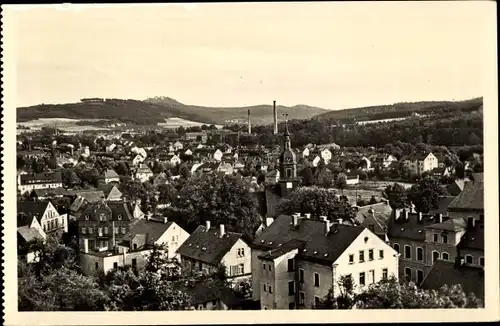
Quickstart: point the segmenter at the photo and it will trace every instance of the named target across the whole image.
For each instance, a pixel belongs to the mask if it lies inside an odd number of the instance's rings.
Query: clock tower
[[[297,164],[296,155],[293,151],[291,147],[291,141],[289,132],[288,127],[288,119],[286,113],[285,116],[284,148],[280,156],[279,161],[279,165],[280,177],[279,182],[281,190],[281,197],[285,197],[292,192],[296,188],[298,184],[297,171]]]

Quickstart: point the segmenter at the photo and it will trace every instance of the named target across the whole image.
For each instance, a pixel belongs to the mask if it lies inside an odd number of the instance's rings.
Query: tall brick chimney
[[[274,129],[273,133],[276,134],[278,134],[278,118],[276,105],[276,101],[273,101],[273,108],[274,124]]]

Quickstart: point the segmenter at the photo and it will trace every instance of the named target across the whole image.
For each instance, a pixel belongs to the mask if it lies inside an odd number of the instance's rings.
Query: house
[[[306,147],[302,152],[302,156],[304,157],[308,157],[310,155],[310,151],[309,148]]]
[[[176,165],[181,163],[181,159],[176,154],[172,153],[168,153],[166,156],[166,157],[165,161],[171,164]]]
[[[139,180],[142,183],[148,181],[151,177],[155,176],[154,175],[150,168],[145,164],[140,164],[138,168],[136,170],[134,175],[135,179]]]
[[[354,171],[350,171],[348,172],[342,172],[338,173],[337,178],[345,178],[347,186],[348,185],[359,184],[359,175]]]
[[[223,152],[219,149],[217,149],[213,154],[213,159],[217,161],[221,161],[223,154]]]
[[[319,156],[315,156],[313,160],[311,162],[313,167],[317,167],[319,164],[321,160],[321,157]]]
[[[399,160],[392,155],[390,154],[376,154],[378,155],[374,155],[370,156],[370,160],[371,160],[373,164],[379,166],[383,168],[388,168]]]
[[[26,226],[33,227],[33,218],[35,218],[45,234],[53,234],[59,237],[64,233],[68,233],[68,225],[67,214],[61,215],[50,201],[33,201],[26,200],[17,202],[17,226],[19,227]]]
[[[466,264],[476,266],[484,266],[485,262],[484,253],[484,246],[485,242],[484,235],[484,221],[479,221],[472,217],[467,218],[467,231],[462,237],[458,246],[458,256],[463,257]]]
[[[396,251],[366,228],[345,225],[328,221],[325,216],[321,219],[313,219],[297,214],[293,216],[281,215],[255,239],[252,245],[252,284],[254,301],[260,301],[261,309],[310,309],[317,306],[327,295],[332,288],[336,297],[339,293],[336,285],[341,276],[352,277],[357,289],[364,289],[370,284],[398,273],[398,259]]]
[[[364,156],[361,159],[360,166],[362,169],[368,171],[372,169],[372,165],[370,160]]]
[[[463,179],[455,179],[451,184],[447,186],[447,190],[449,194],[453,196],[457,196],[463,191],[465,184],[466,181]]]
[[[390,221],[388,229],[388,236],[391,244],[396,251],[400,253],[399,270],[400,278],[406,278],[420,285],[437,259],[441,259],[449,261],[453,261],[457,254],[456,248],[459,242],[461,237],[466,231],[466,224],[463,219],[453,219],[439,215],[436,216],[419,213],[410,213],[409,210],[395,210],[394,214],[394,218]]]
[[[375,234],[385,241],[386,240],[387,230],[388,224],[393,213],[393,210],[389,204],[387,200],[379,203],[358,207],[356,214],[355,220],[356,224],[368,229]]]
[[[169,179],[166,173],[165,172],[161,172],[155,177],[154,177],[153,181],[153,185],[156,186],[164,185],[169,183],[168,181]]]
[[[480,299],[484,302],[485,297],[484,292],[484,268],[480,266],[476,266],[470,265],[465,262],[463,257],[458,257],[453,261],[437,260],[430,270],[428,275],[422,283],[422,288],[427,289],[439,290],[443,285],[451,286],[459,284],[466,294],[474,293],[476,297]]]
[[[206,280],[193,284],[189,284],[183,287],[182,291],[188,295],[191,299],[191,305],[193,310],[240,310],[243,304],[244,298],[235,294],[234,290],[217,280]]]
[[[99,187],[99,190],[103,192],[104,198],[104,200],[109,201],[121,201],[122,199],[123,194],[122,193],[115,184],[106,184]]]
[[[43,230],[36,217],[33,217],[30,224],[28,217],[25,222],[21,222],[20,224],[25,224],[17,227],[17,237],[18,255],[18,259],[27,263],[35,262],[36,258],[36,254],[32,249],[28,248],[27,244],[37,239],[46,240],[46,234]]]
[[[429,172],[438,167],[438,159],[434,156],[432,152],[427,153],[417,153],[407,156],[403,161],[403,165],[409,169],[412,174],[419,176],[425,172]]]
[[[35,189],[58,188],[62,188],[62,177],[60,172],[45,172],[41,173],[22,174],[18,175],[18,190],[21,195],[26,193],[30,193]]]
[[[149,214],[146,219],[139,219],[134,221],[130,226],[130,230],[123,238],[119,245],[124,246],[132,250],[136,250],[151,249],[153,245],[166,245],[168,250],[166,254],[168,259],[176,258],[180,258],[176,250],[191,236],[185,230],[176,223],[168,220],[167,217],[155,216]]]
[[[175,151],[178,151],[183,149],[183,145],[180,141],[176,141],[173,145]]]
[[[147,156],[147,153],[145,149],[144,148],[140,148],[136,146],[135,145],[132,149],[131,147],[131,152],[137,155],[141,155],[144,160]]]
[[[67,195],[68,193],[66,189],[61,187],[62,188],[54,188],[34,189],[30,194],[31,197],[37,200],[47,200],[53,198],[60,198]]]
[[[449,205],[448,208],[449,214],[454,217],[460,217],[467,218],[470,216],[475,216],[477,219],[482,221],[484,218],[484,184],[480,178],[479,181],[471,181],[465,182],[463,190]]]
[[[106,169],[99,177],[99,184],[108,184],[114,182],[118,183],[120,182],[120,178],[118,174],[112,169]]]
[[[115,244],[120,242],[130,229],[132,222],[136,219],[143,217],[143,215],[134,216],[134,212],[138,207],[127,202],[109,202],[102,201],[85,206],[84,210],[80,215],[78,219],[78,232],[80,240],[80,246],[83,247],[83,239],[87,240],[88,249],[92,251],[106,251],[114,247]]]
[[[184,153],[184,155],[189,156],[193,155],[193,152],[189,149],[187,149]]]
[[[207,221],[205,226],[200,225],[180,247],[177,251],[181,258],[183,273],[188,274],[197,271],[205,273],[213,273],[218,267],[222,265],[226,267],[226,274],[227,278],[233,281],[244,279],[251,275],[251,253],[250,248],[240,233],[226,232],[223,223],[218,227],[211,227],[210,221]]]
[[[132,165],[135,166],[136,166],[142,163],[143,161],[144,163],[145,157],[140,154],[136,154],[132,160]]]
[[[438,168],[434,168],[431,172],[432,177],[433,177],[439,180],[444,177],[447,177],[451,175],[451,169],[448,167],[436,167]]]

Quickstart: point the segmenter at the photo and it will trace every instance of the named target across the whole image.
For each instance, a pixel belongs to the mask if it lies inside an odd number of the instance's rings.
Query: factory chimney
[[[276,101],[273,101],[273,107],[274,123],[274,134],[278,134],[278,121],[277,114]]]
[[[248,111],[248,133],[251,134],[251,113],[249,108]]]

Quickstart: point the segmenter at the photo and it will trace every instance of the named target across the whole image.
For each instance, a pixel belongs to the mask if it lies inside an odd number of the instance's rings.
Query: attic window
[[[199,248],[199,245],[197,245],[196,248]]]
[[[422,230],[418,230],[418,233],[422,233]]]
[[[306,252],[307,250],[308,249],[303,249],[303,252]]]
[[[202,247],[202,250],[205,251],[206,251],[206,247]]]
[[[278,247],[282,246],[281,242],[279,245],[278,243]]]
[[[86,215],[85,218],[85,220],[89,220],[90,216],[88,215]]]
[[[261,239],[261,243],[264,243],[266,241],[262,240]]]
[[[326,257],[329,255],[326,253],[323,255]]]
[[[188,243],[188,246],[192,246],[191,242],[189,245]]]
[[[315,251],[314,252],[313,254],[317,254],[319,252]]]
[[[120,214],[119,213],[117,217],[119,221],[120,220],[122,219],[122,215]]]
[[[368,240],[368,237],[365,237],[364,240],[365,244]]]
[[[401,228],[401,231],[404,231],[404,228]]]
[[[268,243],[271,245],[274,243],[272,241]]]

